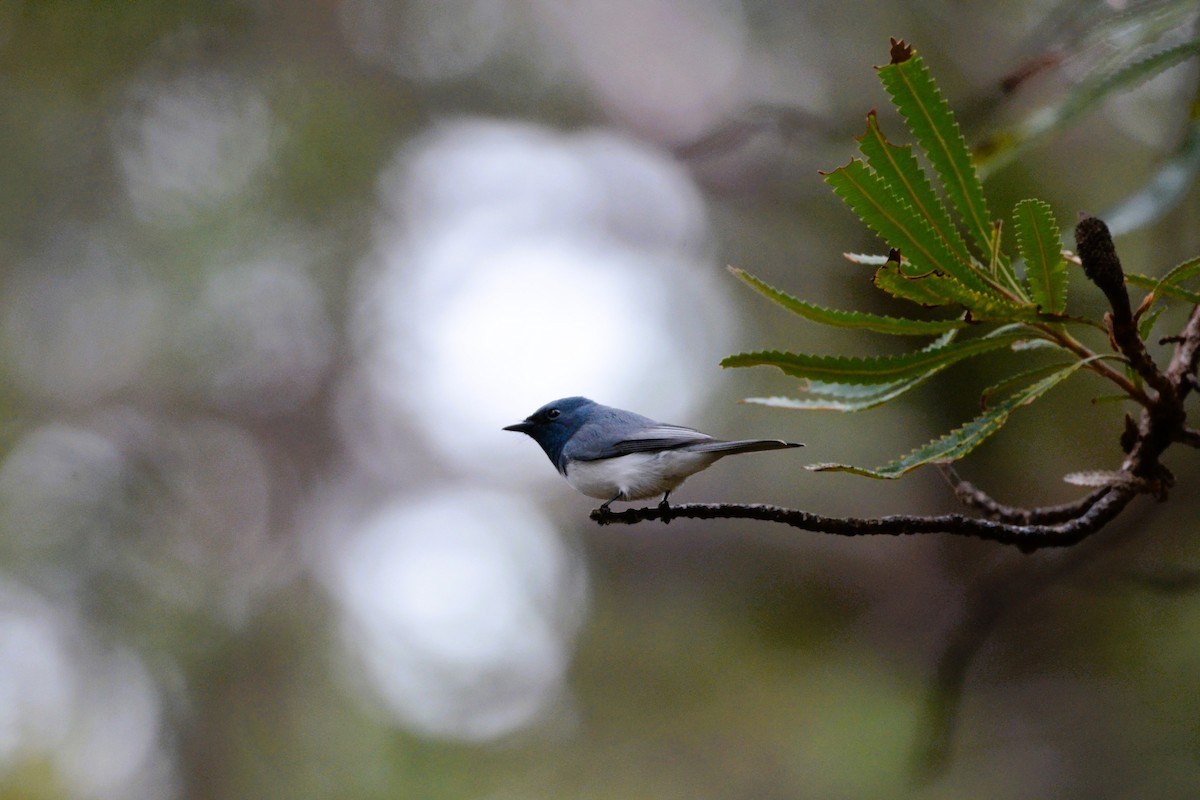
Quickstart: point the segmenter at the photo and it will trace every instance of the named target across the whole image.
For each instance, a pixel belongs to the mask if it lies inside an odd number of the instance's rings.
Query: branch
[[[1200,305],[1194,307],[1181,335],[1167,370],[1167,378],[1174,384],[1178,397],[1181,402],[1191,390],[1197,388],[1197,371],[1200,366]]]
[[[1001,504],[971,483],[961,478],[951,465],[938,465],[940,471],[952,487],[958,500],[966,506],[978,509],[990,518],[1021,525],[1043,525],[1066,522],[1083,514],[1108,493],[1111,487],[1101,487],[1080,499],[1072,502],[1059,505],[1030,508],[1018,507]]]
[[[600,525],[629,524],[653,520],[668,522],[675,518],[714,519],[718,518],[747,519],[774,522],[810,531],[846,536],[879,535],[911,535],[941,533],[964,536],[1014,545],[1026,553],[1044,548],[1072,546],[1098,530],[1118,515],[1138,493],[1128,487],[1107,487],[1099,498],[1075,517],[1052,524],[1020,524],[953,514],[924,516],[916,515],[895,515],[876,518],[852,518],[828,516],[767,504],[689,504],[665,507],[661,505],[627,509],[619,512],[597,508],[589,516]]]

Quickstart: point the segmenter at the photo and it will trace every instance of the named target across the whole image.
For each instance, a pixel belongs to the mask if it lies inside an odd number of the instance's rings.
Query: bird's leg
[[[604,503],[599,507],[599,511],[604,514],[612,513],[609,508],[612,502],[623,499],[623,492],[618,492],[614,497]]]
[[[662,500],[657,507],[662,514],[662,521],[667,525],[671,520],[671,508],[668,502],[670,491],[664,493]]]

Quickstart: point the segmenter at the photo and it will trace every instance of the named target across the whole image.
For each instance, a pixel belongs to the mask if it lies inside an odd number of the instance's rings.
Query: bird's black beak
[[[533,427],[532,423],[527,420],[504,427],[503,430],[508,431],[520,432],[528,434]]]

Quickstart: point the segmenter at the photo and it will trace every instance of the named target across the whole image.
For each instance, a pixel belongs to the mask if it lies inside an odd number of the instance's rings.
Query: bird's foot
[[[662,516],[661,517],[663,524],[669,524],[672,518],[671,508],[665,495],[664,497],[657,507]]]
[[[610,508],[611,504],[616,501],[622,499],[622,494],[618,493],[617,495],[605,502],[597,509],[597,513],[603,518],[615,514]]]

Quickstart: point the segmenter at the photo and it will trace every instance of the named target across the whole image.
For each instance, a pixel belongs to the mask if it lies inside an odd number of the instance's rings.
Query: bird
[[[572,487],[585,495],[605,501],[599,509],[607,513],[612,502],[639,500],[663,494],[659,507],[666,512],[670,494],[689,476],[707,468],[722,457],[735,454],[801,447],[802,444],[775,439],[721,440],[692,428],[662,423],[633,412],[603,405],[584,397],[574,396],[547,403],[520,422],[506,426],[502,430],[524,433],[539,444],[556,468]]]

